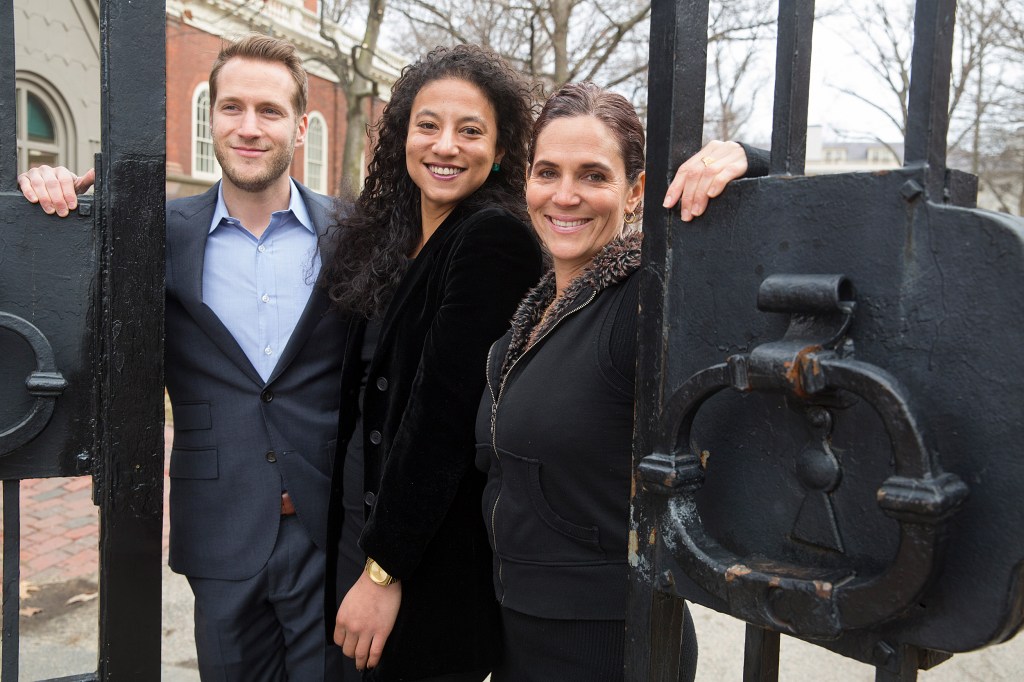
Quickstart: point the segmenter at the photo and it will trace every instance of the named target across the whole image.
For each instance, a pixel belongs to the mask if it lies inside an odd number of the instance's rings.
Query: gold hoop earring
[[[625,212],[623,217],[626,224],[631,225],[637,222],[638,217],[635,211],[629,211]]]

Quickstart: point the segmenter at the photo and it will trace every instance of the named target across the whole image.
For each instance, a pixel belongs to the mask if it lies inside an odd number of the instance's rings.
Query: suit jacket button
[[[272,401],[274,397],[274,395],[272,391],[268,389],[264,389],[260,394],[260,398],[264,403],[268,403]]]
[[[376,381],[376,385],[378,389],[383,392],[387,390],[388,386],[388,380],[384,377],[378,377]]]
[[[380,432],[376,430],[372,430],[369,437],[371,443],[374,445],[379,445],[382,440],[382,436]]]
[[[271,450],[265,454],[266,461],[273,463],[277,462],[277,457],[275,452]]]
[[[375,494],[372,492],[366,492],[364,496],[364,503],[368,506],[373,506],[375,499]]]

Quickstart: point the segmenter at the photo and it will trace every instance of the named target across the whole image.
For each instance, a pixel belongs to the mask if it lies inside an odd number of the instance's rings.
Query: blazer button
[[[368,506],[373,506],[375,499],[375,494],[372,492],[366,492],[364,496],[364,503]]]
[[[272,391],[268,389],[264,389],[260,394],[260,398],[264,403],[268,403],[272,401],[274,397],[274,395]]]
[[[380,432],[376,430],[372,430],[369,437],[371,443],[374,445],[379,445],[382,440],[382,436]]]
[[[267,452],[265,455],[266,461],[273,463],[277,462],[277,457],[276,452],[272,450]]]
[[[388,386],[388,380],[384,377],[378,377],[376,381],[376,385],[378,389],[383,392],[387,390]]]

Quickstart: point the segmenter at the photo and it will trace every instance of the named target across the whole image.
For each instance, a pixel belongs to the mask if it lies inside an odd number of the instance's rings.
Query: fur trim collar
[[[501,377],[505,375],[514,362],[530,347],[530,339],[535,335],[539,338],[552,328],[581,302],[591,295],[626,279],[640,267],[642,232],[635,231],[612,240],[596,255],[589,266],[568,284],[562,296],[555,300],[556,287],[553,269],[548,271],[522,301],[512,319],[512,335],[501,370]]]

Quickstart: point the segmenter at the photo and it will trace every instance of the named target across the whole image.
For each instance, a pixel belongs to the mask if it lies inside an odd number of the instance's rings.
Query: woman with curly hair
[[[343,371],[340,428],[333,485],[330,525],[337,548],[337,596],[328,599],[335,625],[334,640],[371,680],[481,680],[488,674],[499,650],[498,612],[491,581],[491,553],[478,510],[485,477],[473,468],[475,411],[483,388],[487,348],[507,327],[515,307],[542,272],[540,248],[528,225],[524,200],[527,145],[533,116],[531,87],[492,52],[473,46],[436,49],[405,69],[376,128],[377,140],[365,185],[350,215],[341,215],[320,276],[336,305],[364,322],[351,325]]]

